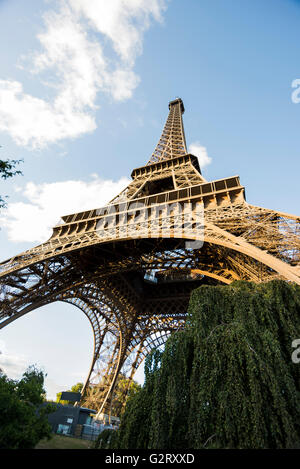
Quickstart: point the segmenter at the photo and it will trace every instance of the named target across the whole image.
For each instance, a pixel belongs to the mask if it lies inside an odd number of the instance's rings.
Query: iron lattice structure
[[[264,282],[277,278],[300,283],[300,217],[248,204],[245,199],[245,191],[238,176],[208,182],[203,178],[197,157],[187,153],[182,117],[184,110],[183,102],[179,98],[169,103],[169,114],[160,139],[148,163],[144,166],[133,170],[131,183],[105,207],[64,216],[48,241],[0,264],[1,295],[0,300],[0,329],[32,310],[56,301],[68,302],[80,308],[89,319],[94,332],[94,351],[91,365],[82,394],[82,404],[102,412],[110,405],[117,377],[121,371],[131,378],[142,361],[151,350],[164,344],[170,333],[184,327],[190,292],[203,283],[229,283],[239,279],[257,282]]]

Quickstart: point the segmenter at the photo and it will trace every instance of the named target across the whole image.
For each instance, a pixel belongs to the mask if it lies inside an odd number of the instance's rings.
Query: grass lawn
[[[40,441],[34,449],[87,449],[92,448],[93,443],[92,441],[79,439],[65,436],[53,434],[50,440],[45,439]]]

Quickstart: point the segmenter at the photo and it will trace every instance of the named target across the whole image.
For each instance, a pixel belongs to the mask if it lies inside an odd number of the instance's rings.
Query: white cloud
[[[21,355],[14,354],[8,351],[4,341],[0,340],[0,370],[5,374],[11,379],[20,379],[21,377],[28,367],[30,365],[28,357]]]
[[[166,4],[164,0],[114,0],[109,2],[96,0],[69,0],[70,4],[75,11],[84,15],[95,29],[106,36],[112,41],[113,47],[118,55],[126,62],[133,65],[135,57],[142,52],[142,40],[144,31],[150,26],[150,18],[152,17],[157,21],[162,21],[162,12],[166,9]]]
[[[199,142],[194,142],[189,145],[189,153],[190,153],[198,157],[199,163],[201,168],[202,168],[210,164],[212,160],[212,158],[208,155],[206,147],[202,146]]]
[[[45,242],[52,235],[52,227],[59,222],[61,216],[86,210],[102,207],[128,185],[129,181],[127,178],[122,178],[118,181],[106,180],[101,179],[98,175],[93,174],[91,181],[86,182],[78,180],[73,180],[60,182],[37,184],[29,181],[23,189],[23,195],[27,201],[9,203],[7,208],[1,212],[0,222],[3,227],[6,228],[9,239],[14,242]],[[15,190],[20,195],[20,186]]]
[[[30,146],[33,148],[41,148],[47,144],[56,142],[65,138],[73,138],[96,129],[96,125],[93,117],[84,112],[67,107],[63,109],[38,98],[36,98],[24,93],[21,83],[0,80],[0,130],[9,133],[18,145]]]
[[[129,99],[140,80],[133,70],[136,58],[142,52],[143,34],[150,27],[151,19],[161,22],[162,12],[166,9],[165,0],[60,0],[58,10],[50,10],[43,16],[44,30],[38,37],[42,50],[31,55],[31,71],[35,76],[39,73],[49,90],[54,90],[56,94],[52,99],[43,99],[27,94],[20,82],[8,80],[0,80],[0,130],[9,133],[17,144],[36,148],[40,148],[66,138],[75,138],[85,133],[94,131],[96,127],[95,114],[98,92],[109,94],[117,101]],[[107,52],[107,43],[111,45],[112,52]]]
[[[67,391],[70,387],[66,385],[57,384],[54,380],[48,377],[48,375],[46,375],[44,383],[44,387],[46,391],[47,400],[51,400],[56,401],[57,396],[57,393],[64,391]]]
[[[0,372],[4,373],[9,379],[20,380],[27,369],[33,364],[30,357],[13,352],[8,349],[4,341],[0,339]],[[47,394],[47,399],[52,400],[56,400],[56,393],[63,391],[67,391],[75,382],[84,382],[86,378],[86,372],[75,372],[71,373],[65,378],[72,384],[59,384],[45,372],[44,367],[38,364],[34,364],[45,373],[44,387]]]

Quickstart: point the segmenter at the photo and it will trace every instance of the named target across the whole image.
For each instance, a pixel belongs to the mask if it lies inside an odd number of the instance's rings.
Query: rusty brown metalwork
[[[205,283],[228,284],[237,279],[258,282],[264,282],[277,278],[300,284],[300,217],[251,205],[245,201],[245,191],[238,176],[208,182],[203,178],[197,157],[187,153],[182,117],[184,110],[183,102],[179,98],[169,103],[169,114],[160,140],[147,164],[133,170],[131,183],[105,207],[63,216],[61,223],[53,228],[53,234],[49,240],[0,264],[0,329],[25,314],[46,304],[57,301],[69,302],[81,309],[90,321],[94,334],[94,351],[91,365],[83,391],[82,404],[102,412],[108,409],[119,371],[126,372],[131,379],[139,365],[152,348],[162,346],[170,333],[184,327],[191,290]]]

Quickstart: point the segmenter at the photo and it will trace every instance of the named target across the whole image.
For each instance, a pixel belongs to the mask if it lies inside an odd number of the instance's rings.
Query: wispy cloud
[[[194,142],[189,145],[189,153],[190,153],[198,157],[199,163],[201,168],[202,168],[208,165],[212,162],[212,158],[208,155],[206,147],[202,146],[199,142]]]
[[[23,355],[19,355],[10,352],[7,348],[5,343],[1,339],[0,344],[0,370],[10,378],[13,379],[20,379],[21,377],[28,367],[30,365],[28,357]]]
[[[22,376],[29,366],[33,365],[29,357],[12,352],[8,349],[4,341],[0,339],[0,372],[1,372],[8,376],[8,378],[15,380],[20,380]],[[53,379],[49,377],[45,371],[41,366],[37,364],[37,367],[42,370],[45,374],[45,388],[47,392],[47,398],[49,399],[56,400],[56,394],[61,391],[69,389],[67,385],[60,385],[56,383]]]
[[[142,48],[144,32],[150,27],[152,21],[161,21],[166,5],[166,0],[60,0],[58,8],[47,11],[43,17],[43,31],[37,36],[41,46],[41,50],[30,55],[31,71],[35,76],[39,76],[42,83],[55,92],[52,99],[39,98],[25,92],[22,82],[8,80],[0,80],[0,130],[9,133],[17,144],[34,148],[40,148],[67,138],[75,138],[96,129],[95,112],[99,104],[97,98],[99,91],[110,95],[114,100],[121,101],[130,98],[140,79],[134,71],[135,60],[142,52]]]
[[[36,184],[32,182],[27,183],[24,188],[18,187],[15,192],[21,192],[26,201],[9,203],[7,208],[1,212],[0,221],[2,226],[6,229],[10,241],[17,242],[44,242],[52,235],[52,227],[59,222],[61,216],[80,211],[92,209],[103,206],[130,183],[127,178],[122,178],[118,181],[106,180],[101,179],[97,174],[93,174],[90,181],[71,180],[67,181],[50,183]]]

